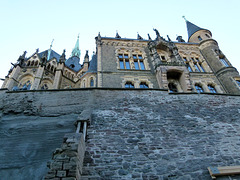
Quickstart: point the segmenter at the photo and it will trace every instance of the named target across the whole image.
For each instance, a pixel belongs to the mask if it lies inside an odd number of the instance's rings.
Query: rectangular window
[[[120,65],[120,69],[124,69],[124,64],[123,60],[119,60]]]
[[[138,55],[139,60],[140,59],[144,59],[142,57],[142,55]]]
[[[203,69],[202,64],[199,64],[200,68],[201,68],[202,72],[205,72],[204,67]]]
[[[225,65],[226,67],[230,67],[229,66],[225,59],[224,58],[220,58],[221,61],[223,65]]]
[[[126,54],[124,54],[124,58],[127,59],[128,59],[128,55]]]
[[[133,55],[133,59],[137,59],[137,55]]]
[[[197,62],[199,62],[199,58],[195,58]]]
[[[122,59],[123,57],[122,53],[121,55],[120,53],[118,56],[119,59]]]
[[[182,60],[187,61],[187,58],[185,57],[182,58],[184,59]]]
[[[200,70],[198,66],[196,65],[198,64],[194,64],[195,67],[197,72],[200,72]]]
[[[125,60],[126,69],[130,69],[130,64],[128,60]]]
[[[236,80],[236,81],[240,88],[240,80]]]
[[[140,64],[141,70],[145,70],[145,67],[143,61],[140,61]]]
[[[135,69],[138,70],[139,70],[139,66],[138,61],[134,61]]]
[[[186,63],[188,69],[190,73],[191,71],[192,73],[192,70],[189,64],[190,63]]]

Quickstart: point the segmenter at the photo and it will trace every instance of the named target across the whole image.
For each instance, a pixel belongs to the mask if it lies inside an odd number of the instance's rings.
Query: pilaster
[[[19,75],[21,69],[20,66],[17,65],[14,69],[13,67],[13,69],[12,73],[11,73],[9,78],[4,88],[8,88],[6,89],[12,90],[12,89],[15,83],[16,84],[17,83],[18,84],[17,78]]]
[[[64,67],[64,63],[59,63],[57,67],[54,79],[53,85],[53,89],[59,89],[60,84],[62,77],[62,72]]]
[[[33,85],[32,85],[30,90],[37,90],[40,84],[43,74],[44,70],[44,66],[39,66],[39,67],[35,76],[34,80]]]

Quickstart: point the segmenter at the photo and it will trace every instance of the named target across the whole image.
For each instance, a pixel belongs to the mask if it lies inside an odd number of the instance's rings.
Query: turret
[[[188,33],[189,39],[188,37],[188,42],[197,43],[199,43],[199,47],[202,54],[205,59],[218,79],[222,85],[226,93],[235,94],[240,94],[240,89],[235,79],[240,77],[238,71],[234,68],[220,49],[216,40],[212,39],[212,34],[209,30],[201,28],[188,21],[185,19],[186,21]]]
[[[185,19],[187,27],[188,35],[188,42],[197,43],[201,42],[202,41],[207,39],[211,39],[212,38],[212,34],[211,31],[202,28],[197,26],[194,24],[190,22],[183,16],[184,20]]]

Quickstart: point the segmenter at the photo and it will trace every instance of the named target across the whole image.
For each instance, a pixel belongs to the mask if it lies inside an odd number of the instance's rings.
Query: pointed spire
[[[59,62],[61,63],[65,63],[66,59],[65,54],[66,50],[64,48],[62,55],[60,57]]]
[[[188,36],[188,40],[189,40],[191,36],[195,33],[200,30],[206,30],[210,32],[209,30],[201,28],[202,27],[199,27],[192,23],[188,21],[185,17],[186,16],[182,16],[185,21],[187,26]]]
[[[79,43],[79,33],[78,36],[77,41],[73,50],[72,51],[71,57],[72,55],[72,57],[75,56],[79,58],[80,58],[81,52],[80,54]]]
[[[86,53],[84,59],[84,63],[88,63],[89,61],[88,49],[87,51],[86,49]]]

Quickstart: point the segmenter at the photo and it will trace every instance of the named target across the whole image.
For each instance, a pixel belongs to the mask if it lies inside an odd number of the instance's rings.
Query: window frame
[[[210,84],[209,83],[208,88],[211,93],[217,93],[217,92],[214,86]]]
[[[135,84],[130,81],[129,81],[125,82],[125,83],[124,87],[127,88],[135,88],[134,85]]]
[[[139,88],[148,89],[149,87],[149,86],[146,82],[142,82],[139,84]]]
[[[219,58],[221,62],[225,67],[229,67],[231,65],[229,65],[224,57],[219,57]]]
[[[195,86],[194,86],[197,92],[200,93],[204,92],[204,91],[201,85],[199,84],[195,84]]]

